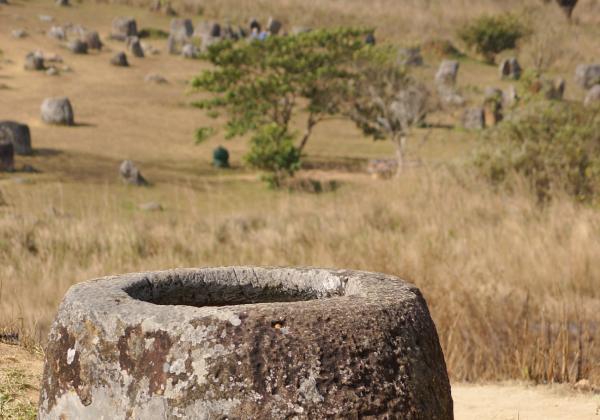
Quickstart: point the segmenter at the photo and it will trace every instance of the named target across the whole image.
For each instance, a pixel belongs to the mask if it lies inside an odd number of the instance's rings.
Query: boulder
[[[70,1],[68,0],[56,0],[55,4],[58,6],[66,7],[70,6]]]
[[[500,75],[502,79],[506,79],[519,80],[522,73],[522,69],[518,61],[515,57],[511,57],[502,61],[499,67]]]
[[[78,39],[77,39],[70,41],[68,44],[68,49],[75,54],[87,54],[88,50],[88,45],[85,41]]]
[[[370,33],[368,34],[367,34],[364,41],[366,45],[376,45],[376,39],[374,33]]]
[[[280,32],[283,26],[282,22],[272,17],[270,17],[267,24],[266,29],[270,34],[274,35],[278,35]]]
[[[228,150],[222,146],[218,146],[217,148],[213,150],[213,166],[220,168],[229,168],[229,160],[230,156]]]
[[[191,19],[173,19],[171,22],[169,36],[167,46],[168,52],[171,54],[177,54],[180,48],[185,44],[189,42],[194,33],[194,28]]]
[[[144,203],[140,205],[139,204],[139,209],[143,211],[149,212],[153,212],[162,211],[165,209],[163,207],[160,203],[156,202],[147,202],[149,203]]]
[[[63,125],[67,125],[71,126],[74,125],[74,114],[72,106],[68,98],[64,97],[58,97],[56,98],[48,98],[42,103],[41,110],[41,117],[43,121],[49,124]]]
[[[129,66],[129,65],[126,54],[123,52],[119,52],[113,56],[110,61],[110,65],[111,64],[115,66],[125,67]]]
[[[144,186],[148,184],[148,183],[142,175],[139,170],[131,160],[126,160],[121,163],[119,170],[119,174],[121,178],[126,184],[140,186]]]
[[[514,85],[510,85],[506,90],[502,92],[502,104],[504,108],[510,108],[517,104],[519,100],[518,94],[516,89]]]
[[[9,171],[9,172],[14,170],[14,148],[12,143],[8,142],[0,142],[0,171]]]
[[[181,54],[184,58],[193,59],[198,58],[200,52],[196,46],[192,44],[187,44],[183,46]]]
[[[155,73],[151,73],[151,74],[146,75],[145,79],[144,79],[146,83],[164,84],[168,83],[167,79],[163,76],[159,74]]]
[[[472,107],[466,109],[463,114],[462,123],[463,127],[468,130],[482,130],[485,126],[485,118],[484,109],[480,107]]]
[[[87,31],[84,35],[84,40],[87,45],[89,49],[100,50],[102,49],[103,45],[103,44],[100,37],[98,32],[96,31]]]
[[[136,36],[137,37],[132,37],[128,38],[127,43],[129,49],[133,56],[140,58],[144,58],[144,51],[142,47],[141,43],[138,37]]]
[[[424,63],[423,56],[422,58],[420,47],[414,47],[412,48],[399,48],[397,62],[401,66],[422,66]]]
[[[50,76],[55,76],[59,75],[59,70],[55,67],[50,67],[46,70],[46,74]]]
[[[2,121],[0,124],[0,143],[11,143],[13,146],[14,152],[19,155],[30,155],[32,151],[30,130],[27,125],[12,121]]]
[[[31,52],[26,55],[25,60],[24,69],[32,71],[40,71],[45,69],[44,59],[42,54],[38,52]]]
[[[11,31],[11,35],[13,38],[20,39],[24,38],[28,36],[28,34],[25,30],[21,29],[16,29]]]
[[[52,26],[48,32],[48,36],[57,40],[65,40],[66,38],[66,29],[60,26]]]
[[[436,85],[445,87],[452,86],[452,87],[456,84],[458,72],[460,67],[459,61],[449,60],[443,60],[435,76]]]
[[[137,24],[135,20],[131,17],[115,17],[112,22],[111,37],[116,40],[125,41],[129,37],[138,36]]]
[[[600,104],[600,84],[598,84],[591,88],[586,95],[584,102],[585,107],[586,106],[590,106]]]
[[[39,419],[195,419],[421,419],[452,420],[453,404],[444,358],[435,327],[422,294],[416,287],[396,277],[377,273],[306,268],[222,267],[218,268],[184,269],[106,277],[73,285],[62,301],[48,337],[39,402]]]
[[[551,81],[546,81],[545,94],[546,99],[553,100],[561,100],[563,99],[566,87],[566,82],[563,78],[559,77]]]
[[[600,64],[594,64],[590,65],[579,65],[576,69],[575,79],[576,83],[585,89],[589,89],[595,85],[600,83]]]
[[[255,31],[259,33],[261,32],[262,28],[259,22],[256,18],[252,18],[249,22],[248,26],[250,31],[251,32]]]

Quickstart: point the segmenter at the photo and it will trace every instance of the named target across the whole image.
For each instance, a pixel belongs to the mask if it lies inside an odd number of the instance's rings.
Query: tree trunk
[[[312,129],[313,129],[317,122],[312,114],[311,114],[308,119],[306,129],[299,146],[298,149],[300,154],[301,154],[309,139],[312,133]]]
[[[403,135],[394,136],[393,141],[396,147],[396,152],[397,168],[396,177],[399,178],[404,170],[405,168],[405,153],[406,137]]]

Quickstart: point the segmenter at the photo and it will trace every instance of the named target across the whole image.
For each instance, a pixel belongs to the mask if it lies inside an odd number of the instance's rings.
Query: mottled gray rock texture
[[[502,79],[506,79],[519,80],[521,76],[522,72],[522,68],[517,58],[513,57],[511,58],[507,58],[502,61],[499,67],[500,76]]]
[[[49,336],[39,407],[39,419],[250,419],[453,419],[453,407],[443,354],[425,301],[417,288],[395,277],[374,273],[313,269],[228,267],[224,268],[185,269],[102,278],[73,286],[63,300]]]
[[[138,36],[137,24],[134,18],[130,17],[117,17],[112,20],[111,38],[122,41],[124,41],[129,37]]]
[[[600,84],[598,84],[591,88],[586,95],[584,102],[585,106],[592,106],[596,104],[600,104]]]
[[[472,107],[466,109],[463,114],[462,120],[462,124],[465,129],[472,130],[479,130],[485,128],[485,113],[483,107]]]
[[[576,83],[585,89],[589,89],[595,85],[600,83],[600,64],[594,64],[588,65],[582,64],[584,65],[580,65],[576,68],[575,79]]]
[[[49,124],[65,125],[74,126],[74,114],[72,106],[68,98],[64,97],[59,97],[57,98],[48,98],[42,103],[41,110],[41,117],[43,121]]]
[[[38,52],[31,52],[26,55],[25,59],[24,70],[38,71],[46,69],[45,68],[44,58],[42,54]]]
[[[119,174],[122,180],[127,184],[139,186],[144,186],[148,184],[148,183],[134,163],[130,160],[126,160],[121,163],[119,170]]]
[[[6,142],[0,142],[0,171],[10,171],[14,170],[14,149],[12,143]]]
[[[119,52],[113,56],[110,61],[111,65],[125,67],[129,66],[127,55],[123,52]]]
[[[32,153],[31,138],[30,130],[28,126],[14,121],[0,121],[0,142],[7,143],[12,143],[15,153],[19,155],[28,155]]]

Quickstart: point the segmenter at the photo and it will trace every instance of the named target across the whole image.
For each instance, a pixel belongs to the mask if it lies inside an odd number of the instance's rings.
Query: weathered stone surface
[[[151,73],[147,75],[146,75],[145,79],[144,79],[146,83],[165,84],[169,83],[168,82],[168,80],[163,76],[157,73]]]
[[[424,299],[417,288],[395,277],[372,273],[313,269],[230,267],[226,268],[184,269],[103,278],[73,286],[63,300],[49,336],[39,407],[39,419],[191,419],[359,419],[453,419],[450,387],[438,338]]]
[[[270,17],[267,24],[266,28],[269,33],[273,35],[278,35],[280,32],[283,26],[282,22],[272,17]]]
[[[0,124],[0,143],[12,143],[15,153],[21,155],[28,155],[32,153],[31,138],[29,126],[13,121],[2,121]]]
[[[579,65],[576,69],[575,80],[577,84],[586,89],[589,89],[595,85],[600,83],[600,64],[593,64],[589,65]]]
[[[585,106],[591,106],[595,104],[600,104],[600,84],[596,85],[590,89],[585,98],[584,103]]]
[[[131,17],[116,17],[112,23],[111,37],[116,40],[125,41],[129,37],[138,36],[137,24],[135,20]]]
[[[137,36],[135,37],[131,37],[127,39],[127,44],[129,49],[133,56],[140,58],[144,58],[144,51],[142,47],[141,43],[138,37]]]
[[[41,110],[41,117],[43,121],[49,124],[66,125],[74,125],[74,114],[72,106],[68,98],[64,97],[59,97],[57,98],[48,98],[42,103]]]
[[[456,105],[460,106],[464,103],[464,99],[457,93],[455,86],[460,65],[458,61],[450,60],[443,60],[435,76],[435,83],[438,95],[442,103],[448,105]]]
[[[183,46],[181,54],[184,58],[188,58],[193,59],[198,57],[200,53],[200,52],[196,46],[192,44],[187,44]]]
[[[131,160],[126,160],[121,163],[119,170],[119,174],[122,180],[126,183],[131,185],[142,186],[147,185],[148,183],[139,170]]]
[[[189,19],[174,19],[171,21],[169,35],[167,46],[168,52],[171,54],[177,54],[183,45],[189,42],[194,33],[194,29],[192,21]]]
[[[423,56],[422,58],[420,47],[413,47],[411,48],[400,48],[398,51],[398,57],[397,61],[399,65],[404,66],[422,66],[424,63]]]
[[[481,107],[473,107],[465,110],[463,116],[462,120],[462,124],[465,129],[472,130],[482,130],[485,126],[485,118],[484,109]]]
[[[499,67],[500,76],[502,79],[506,79],[519,80],[522,73],[522,69],[520,64],[516,57],[512,57],[502,61]]]
[[[45,69],[44,58],[42,54],[37,52],[31,52],[26,55],[25,59],[24,70],[39,71]]]
[[[70,6],[70,4],[69,0],[56,0],[55,4],[58,6],[61,6],[66,7]]]
[[[100,37],[98,32],[96,31],[87,31],[84,35],[84,40],[90,49],[101,50],[103,46],[103,44]]]
[[[60,40],[65,40],[66,38],[66,33],[65,29],[61,26],[52,26],[48,32],[48,36],[55,39]]]
[[[11,35],[13,38],[20,39],[24,38],[28,36],[28,33],[23,29],[16,29],[11,31]]]
[[[86,42],[82,40],[78,39],[77,39],[70,41],[68,45],[69,50],[75,54],[87,54],[88,50],[88,46]]]
[[[518,103],[519,99],[519,97],[516,89],[514,85],[510,85],[506,90],[502,92],[502,104],[504,108],[510,108],[514,106]]]
[[[123,52],[118,52],[111,58],[110,63],[115,66],[127,67],[129,65],[126,54]]]
[[[6,142],[0,142],[0,171],[14,171],[14,149],[12,143]]]

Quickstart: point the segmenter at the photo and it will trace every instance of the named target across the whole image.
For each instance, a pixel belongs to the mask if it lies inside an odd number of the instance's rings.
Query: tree
[[[360,75],[354,84],[351,92],[352,102],[348,115],[364,133],[372,137],[376,140],[389,139],[393,142],[396,148],[396,155],[398,166],[397,175],[401,173],[405,165],[407,141],[413,127],[423,122],[428,112],[429,100],[429,93],[425,87],[411,76],[405,68],[389,63],[383,63],[376,59],[372,59],[362,61]]]
[[[227,113],[226,138],[248,134],[252,133],[251,150],[245,161],[256,167],[272,172],[275,178],[293,174],[298,169],[302,154],[317,124],[340,113],[347,96],[345,92],[349,81],[356,77],[352,65],[356,53],[365,47],[364,38],[371,30],[353,29],[316,30],[294,36],[270,37],[263,41],[222,42],[210,47],[206,58],[216,67],[204,71],[191,82],[195,89],[210,92],[214,96],[195,104],[214,117],[222,110]],[[297,143],[293,142],[298,137],[291,127],[292,119],[298,114],[299,107],[304,108],[304,132]],[[199,129],[199,139],[206,138],[207,129]]]

